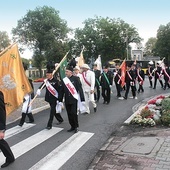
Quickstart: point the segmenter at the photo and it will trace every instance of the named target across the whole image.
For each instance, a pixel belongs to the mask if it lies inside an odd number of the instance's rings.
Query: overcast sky
[[[155,37],[158,29],[160,25],[165,25],[170,22],[170,0],[2,0],[0,4],[1,4],[0,17],[1,24],[0,25],[0,31],[7,31],[10,37],[11,30],[17,26],[17,21],[19,20],[27,14],[28,10],[35,10],[36,7],[41,7],[45,5],[54,8],[59,11],[59,14],[61,18],[67,21],[68,26],[72,28],[83,27],[82,23],[85,19],[92,18],[96,16],[106,17],[113,18],[119,18],[123,20],[129,24],[137,28],[140,36],[144,39],[143,44],[151,37]],[[25,58],[29,58],[28,56]]]

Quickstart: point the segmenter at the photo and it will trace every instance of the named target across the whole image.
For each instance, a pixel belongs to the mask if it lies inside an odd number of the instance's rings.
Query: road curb
[[[149,100],[157,97],[161,95],[168,96],[170,95],[170,93],[164,93],[166,94],[161,94],[153,96],[150,97],[143,100],[132,107],[132,110],[133,114],[126,120],[125,120],[123,124],[125,125],[129,125],[132,119],[144,108]]]

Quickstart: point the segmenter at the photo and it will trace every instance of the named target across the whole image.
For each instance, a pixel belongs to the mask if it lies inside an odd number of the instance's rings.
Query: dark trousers
[[[166,89],[166,87],[170,88],[170,85],[168,81],[170,80],[168,79],[164,79],[165,83],[164,84],[164,89]]]
[[[125,98],[129,97],[128,96],[129,91],[130,87],[131,87],[132,95],[134,97],[136,97],[136,86],[132,86],[129,84],[131,83],[126,83],[126,87]]]
[[[150,87],[154,86],[153,85],[152,81],[152,77],[151,76],[147,77],[149,78]]]
[[[0,142],[0,149],[6,158],[6,162],[9,162],[7,161],[11,162],[15,159],[13,154],[7,142],[3,139],[1,139]]]
[[[47,125],[48,127],[52,127],[52,123],[54,118],[54,115],[56,119],[60,122],[64,121],[63,120],[63,118],[62,118],[60,113],[56,113],[56,102],[52,102],[48,104],[50,104],[50,115],[49,120]]]
[[[163,88],[163,83],[161,79],[155,78],[154,84],[154,88],[156,88],[157,82],[158,79],[160,83],[162,88]]]
[[[121,84],[120,83],[118,84],[115,80],[115,84],[117,92],[117,97],[121,97]]]
[[[96,101],[99,101],[100,97],[100,87],[99,86],[95,86],[96,90],[95,94],[94,92],[94,97]]]
[[[139,84],[138,92],[142,91],[143,92],[144,92],[143,85]]]
[[[77,103],[73,103],[75,104],[68,104],[64,105],[66,106],[66,109],[68,117],[69,122],[70,124],[72,129],[73,128],[74,129],[79,127],[78,121],[77,108]]]
[[[102,87],[102,96],[105,102],[110,103],[110,96],[111,98],[110,94],[111,92],[110,88],[106,88]]]

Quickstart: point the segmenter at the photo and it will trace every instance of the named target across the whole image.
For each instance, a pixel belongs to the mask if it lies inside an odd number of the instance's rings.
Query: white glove
[[[83,104],[81,105],[85,105],[86,104],[85,101],[80,102]]]
[[[41,94],[41,90],[39,89],[38,88],[36,93],[39,97]]]
[[[63,106],[63,103],[61,102],[57,103],[61,106]]]
[[[108,86],[111,88],[112,88],[112,85]]]

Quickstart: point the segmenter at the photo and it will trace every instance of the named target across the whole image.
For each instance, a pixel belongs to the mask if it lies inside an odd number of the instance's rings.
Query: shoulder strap
[[[103,72],[103,74],[109,86],[110,86],[110,83],[106,75],[107,74]]]

